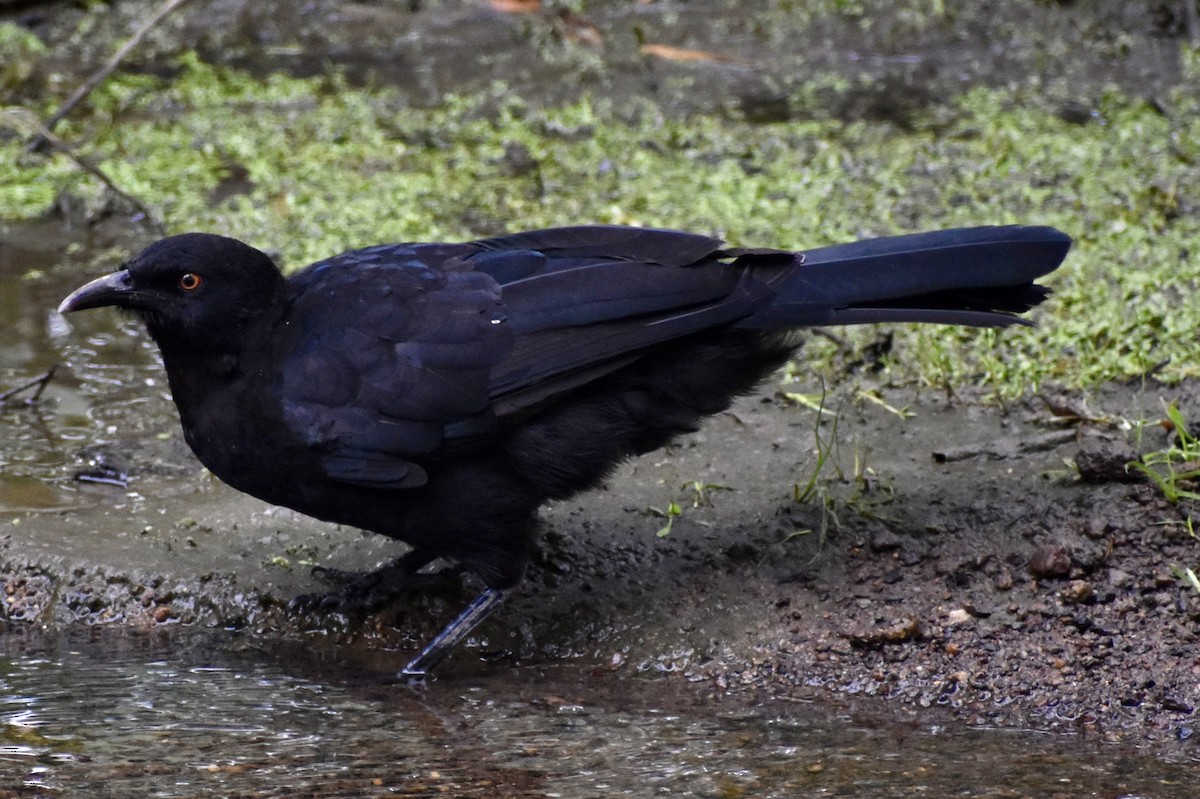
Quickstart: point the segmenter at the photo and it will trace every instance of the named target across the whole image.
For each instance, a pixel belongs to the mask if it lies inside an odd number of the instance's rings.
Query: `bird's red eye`
[[[178,284],[181,289],[188,292],[194,291],[202,285],[203,280],[198,274],[188,272],[180,276]]]

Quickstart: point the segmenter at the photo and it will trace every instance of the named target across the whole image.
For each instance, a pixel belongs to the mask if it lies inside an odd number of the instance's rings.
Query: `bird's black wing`
[[[511,352],[513,333],[505,323],[498,284],[492,276],[466,268],[458,258],[462,245],[386,245],[346,253],[315,264],[291,279],[292,300],[281,341],[279,387],[286,424],[316,452],[326,473],[334,480],[378,488],[404,488],[422,485],[427,477],[417,460],[440,447],[446,438],[472,435],[491,428],[490,381],[492,372]]]
[[[744,271],[723,264],[719,239],[673,231],[595,226],[534,231],[462,244],[387,244],[346,253],[313,265],[290,280],[293,297],[282,359],[281,390],[287,424],[318,452],[327,475],[340,481],[378,487],[410,488],[424,483],[423,457],[448,444],[456,448],[492,431],[495,420],[543,403],[624,365],[653,345],[747,316],[767,291],[743,281]]]
[[[492,374],[491,391],[496,414],[504,416],[543,402],[624,365],[653,345],[747,317],[770,293],[768,287],[747,278],[747,272],[720,261],[726,256],[719,239],[676,231],[606,226],[586,226],[533,231],[471,243],[476,252],[465,259],[475,270],[489,274],[501,284],[502,297],[515,338],[513,351]]]

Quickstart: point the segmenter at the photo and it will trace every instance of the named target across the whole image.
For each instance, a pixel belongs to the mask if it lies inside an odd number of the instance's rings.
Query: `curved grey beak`
[[[63,314],[79,310],[114,305],[127,305],[128,295],[133,291],[128,270],[120,270],[91,281],[76,290],[64,299],[57,309],[58,313]]]

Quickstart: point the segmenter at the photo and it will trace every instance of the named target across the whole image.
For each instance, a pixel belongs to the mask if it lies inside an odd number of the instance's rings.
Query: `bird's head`
[[[188,351],[198,354],[235,352],[244,345],[247,333],[256,321],[272,316],[285,297],[285,280],[267,255],[235,239],[210,234],[190,233],[166,238],[150,245],[116,271],[86,284],[66,297],[58,308],[60,314],[108,305],[133,312],[143,319],[150,334],[163,350]]]

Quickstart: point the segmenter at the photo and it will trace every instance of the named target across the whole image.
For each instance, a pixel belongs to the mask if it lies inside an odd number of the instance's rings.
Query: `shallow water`
[[[758,796],[1180,797],[1194,795],[1194,767],[1073,738],[946,727],[928,719],[914,725],[886,722],[843,708],[677,694],[661,679],[627,680],[570,667],[490,670],[484,683],[451,674],[421,691],[391,683],[387,656],[343,657],[332,651],[266,648],[228,637],[198,636],[150,637],[110,630],[48,638],[10,631],[0,657],[0,784],[15,792],[3,796],[176,797],[528,796],[533,797],[672,796],[719,797]]]

